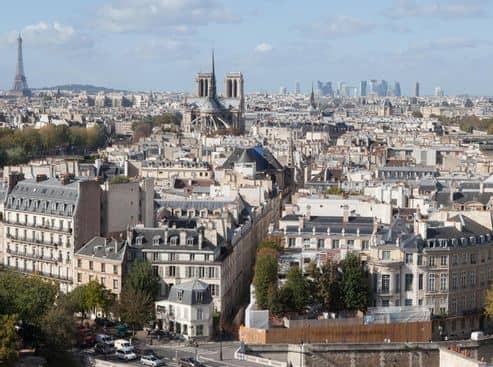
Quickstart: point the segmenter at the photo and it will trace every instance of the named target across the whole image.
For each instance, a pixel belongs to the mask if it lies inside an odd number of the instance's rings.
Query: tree
[[[119,184],[126,183],[130,182],[129,178],[126,176],[119,175],[111,178],[109,182],[111,184]]]
[[[281,303],[279,291],[276,285],[271,285],[268,290],[267,293],[267,298],[268,308],[270,312],[274,315],[278,316],[282,314],[284,312],[284,308],[282,303]]]
[[[292,296],[289,309],[290,311],[299,312],[304,311],[307,305],[309,296],[307,292],[308,286],[307,282],[298,266],[294,266],[290,268],[287,274],[285,286],[282,288],[286,288],[290,290]]]
[[[111,303],[111,296],[108,290],[107,290],[99,283],[94,280],[86,284],[81,285],[72,290],[67,297],[67,299],[61,299],[65,309],[80,313],[82,314],[82,322],[86,317],[87,312],[94,312],[100,310],[106,313]]]
[[[369,294],[368,279],[357,255],[349,253],[343,261],[342,264],[342,289],[345,308],[348,310],[366,310],[368,304]]]
[[[41,329],[42,331],[44,344],[47,350],[54,353],[67,350],[75,344],[76,338],[75,330],[73,324],[73,316],[61,307],[53,307],[43,316]]]
[[[326,311],[337,312],[344,308],[342,300],[341,284],[340,283],[339,274],[336,263],[329,260],[320,266],[320,268],[315,266],[311,271],[310,275],[313,279],[313,296],[322,306]]]
[[[273,286],[277,288],[278,270],[277,251],[270,248],[262,248],[257,253],[254,274],[254,282],[257,305],[261,308],[264,309],[268,307],[268,289]]]
[[[11,365],[17,356],[17,351],[18,338],[17,333],[15,327],[17,323],[17,318],[13,315],[0,315],[0,366],[7,366]]]
[[[160,288],[159,279],[157,275],[155,275],[151,264],[147,261],[141,260],[134,262],[130,269],[129,273],[125,282],[125,288],[131,288],[136,291],[140,291],[148,295],[152,301],[156,300],[159,293]]]
[[[487,290],[487,291],[485,299],[485,303],[484,312],[487,317],[491,319],[493,319],[493,287],[492,287]]]
[[[140,289],[135,289],[131,287],[127,287],[122,290],[120,297],[120,301],[118,305],[117,311],[121,319],[131,326],[134,336],[136,329],[141,327],[146,323],[154,318],[154,305],[153,300],[150,294]]]

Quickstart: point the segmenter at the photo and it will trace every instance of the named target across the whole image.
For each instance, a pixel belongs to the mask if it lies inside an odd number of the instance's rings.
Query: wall
[[[415,322],[413,323],[400,323],[384,324],[362,325],[338,326],[311,328],[273,328],[265,330],[261,329],[250,329],[243,326],[239,332],[239,339],[246,343],[259,344],[296,343],[303,341],[307,343],[382,343],[385,339],[389,339],[393,342],[427,342],[432,339],[432,322]]]
[[[439,354],[440,356],[440,361],[439,366],[442,367],[489,367],[493,366],[493,364],[482,362],[472,358],[469,358],[459,353],[449,350],[445,348],[440,348]]]

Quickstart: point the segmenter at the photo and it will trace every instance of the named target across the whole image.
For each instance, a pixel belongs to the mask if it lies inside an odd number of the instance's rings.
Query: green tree
[[[344,306],[341,302],[342,298],[341,284],[337,267],[337,263],[333,262],[329,260],[319,267],[315,266],[311,271],[310,275],[313,279],[313,298],[321,304],[325,311],[337,312],[344,308]]]
[[[303,312],[307,305],[309,296],[307,290],[308,290],[308,286],[307,282],[298,266],[294,266],[290,268],[287,274],[286,281],[284,288],[290,289],[292,297],[290,307],[290,311],[299,312]]]
[[[112,301],[112,297],[109,291],[104,288],[101,284],[94,280],[86,284],[80,285],[71,291],[65,299],[61,299],[65,309],[82,314],[82,318],[81,322],[86,319],[86,313],[91,312],[102,311],[106,313],[111,305]]]
[[[112,184],[119,184],[126,183],[130,182],[129,178],[127,176],[123,176],[119,175],[120,176],[115,176],[110,179],[109,183]]]
[[[17,318],[13,315],[0,315],[0,366],[8,366],[12,364],[17,357],[17,350],[18,338],[17,333],[15,327],[17,323]]]
[[[131,287],[123,288],[120,298],[120,301],[118,305],[117,311],[121,319],[128,324],[129,324],[133,331],[134,336],[135,334],[135,330],[142,327],[145,324],[154,318],[154,303],[150,294],[141,289],[135,289]]]
[[[271,286],[277,287],[278,271],[277,251],[270,248],[263,248],[257,252],[254,274],[254,282],[257,305],[261,308],[264,309],[268,307],[268,291]]]
[[[267,302],[269,311],[274,315],[278,316],[283,314],[284,309],[280,299],[280,296],[279,291],[276,285],[271,285],[268,290],[267,293]]]
[[[358,256],[352,253],[348,253],[346,257],[342,262],[342,289],[345,308],[348,310],[366,310],[368,305],[369,295],[368,278],[366,275]]]
[[[140,291],[148,295],[152,301],[156,300],[160,289],[160,285],[158,276],[154,274],[151,264],[147,261],[140,260],[133,263],[127,276],[125,283],[125,288],[130,288],[136,291]]]
[[[76,338],[75,329],[73,323],[73,316],[71,314],[61,307],[52,307],[42,318],[42,324],[41,328],[43,336],[43,340],[47,350],[53,353],[67,350],[75,344]]]

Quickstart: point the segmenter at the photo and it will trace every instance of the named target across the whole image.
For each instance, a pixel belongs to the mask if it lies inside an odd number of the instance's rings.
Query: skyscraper
[[[329,96],[333,94],[332,84],[330,81],[326,82],[317,81],[317,84],[318,94],[322,96]]]
[[[438,85],[435,89],[435,97],[443,97],[444,95],[444,93],[441,87],[439,86]]]
[[[416,80],[414,91],[414,97],[419,97],[420,95],[420,83],[417,81]]]
[[[300,83],[298,80],[295,84],[295,92],[296,94],[300,94],[301,92]]]
[[[368,81],[364,80],[360,82],[360,96],[362,97],[367,96],[367,82]]]
[[[400,97],[401,96],[401,92],[400,83],[397,81],[395,81],[392,86],[392,95],[396,97]]]
[[[20,34],[17,40],[18,44],[17,61],[16,73],[12,90],[13,94],[20,96],[29,96],[31,95],[24,72],[23,60],[22,47],[22,38]]]

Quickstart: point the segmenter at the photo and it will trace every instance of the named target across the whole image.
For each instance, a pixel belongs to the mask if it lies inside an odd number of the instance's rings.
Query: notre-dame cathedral
[[[182,128],[184,132],[194,132],[194,131],[211,134],[223,131],[234,133],[242,133],[244,129],[244,84],[243,75],[239,72],[231,72],[226,74],[224,82],[224,96],[217,96],[214,57],[212,53],[212,70],[208,73],[198,73],[196,80],[196,96],[191,98],[186,98],[184,104],[182,124]]]

